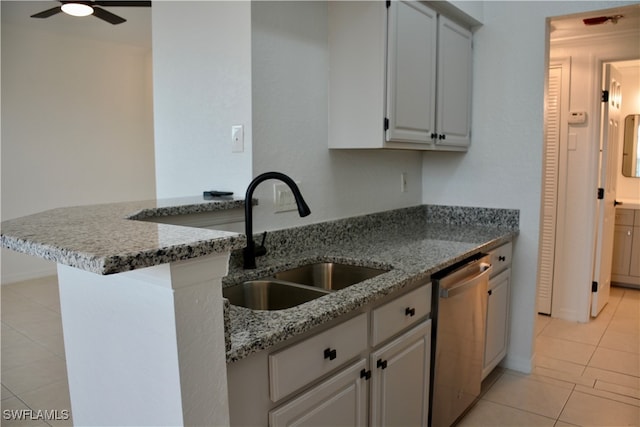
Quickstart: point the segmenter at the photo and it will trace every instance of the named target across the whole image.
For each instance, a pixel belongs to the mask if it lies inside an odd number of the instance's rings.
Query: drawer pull
[[[327,359],[332,360],[336,359],[337,355],[336,349],[332,349],[328,348],[324,350],[324,358]]]
[[[405,310],[405,315],[411,317],[413,317],[415,314],[415,308],[413,308],[407,307]]]
[[[371,371],[369,370],[362,369],[360,373],[360,377],[366,379],[364,380],[369,380],[371,377]]]
[[[382,369],[386,369],[387,367],[387,362],[386,360],[378,359],[377,362],[377,367]]]
[[[504,256],[499,256],[498,259],[500,261],[506,261],[506,257]]]

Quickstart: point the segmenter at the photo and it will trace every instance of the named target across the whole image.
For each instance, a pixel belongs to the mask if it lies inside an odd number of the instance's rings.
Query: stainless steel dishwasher
[[[435,335],[432,339],[432,364],[431,405],[431,427],[450,427],[480,395],[485,333],[485,315],[486,311],[488,279],[491,268],[489,255],[479,254],[432,276],[433,290],[433,314]]]

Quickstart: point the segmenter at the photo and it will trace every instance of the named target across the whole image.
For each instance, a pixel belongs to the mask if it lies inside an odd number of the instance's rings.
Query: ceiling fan
[[[119,1],[101,0],[87,1],[81,0],[77,1],[65,0],[59,0],[61,5],[38,13],[30,16],[33,18],[47,18],[62,12],[75,16],[84,16],[93,15],[98,18],[115,25],[120,24],[127,20],[106,10],[101,7],[151,7],[151,1]]]

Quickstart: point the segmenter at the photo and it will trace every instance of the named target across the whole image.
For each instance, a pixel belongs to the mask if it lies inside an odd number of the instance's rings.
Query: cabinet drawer
[[[493,267],[492,275],[495,275],[510,265],[512,261],[512,244],[513,243],[509,242],[489,252],[490,258],[490,262]]]
[[[375,346],[406,328],[416,323],[430,313],[431,309],[431,284],[429,283],[382,306],[372,311],[372,346]]]
[[[615,214],[615,225],[627,225],[634,226],[634,210],[628,209],[616,209]]]
[[[640,226],[640,209],[636,209],[635,211],[634,209],[635,215],[634,224],[636,227]]]
[[[340,366],[356,356],[367,347],[367,315],[365,313],[299,343],[273,354],[269,355],[270,397],[274,402]]]

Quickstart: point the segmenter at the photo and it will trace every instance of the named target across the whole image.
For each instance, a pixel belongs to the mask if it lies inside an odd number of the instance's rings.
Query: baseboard
[[[616,286],[623,287],[635,288],[636,289],[640,288],[640,277],[617,276],[612,276],[612,280],[611,284]]]
[[[510,357],[509,355],[501,362],[500,366],[504,368],[527,374],[531,373],[533,369],[535,358],[535,353],[531,358],[527,359],[522,358]]]

